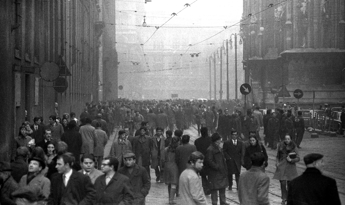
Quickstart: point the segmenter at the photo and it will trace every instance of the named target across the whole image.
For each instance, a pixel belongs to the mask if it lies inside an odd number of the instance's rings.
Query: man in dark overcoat
[[[190,136],[188,135],[183,135],[182,138],[182,145],[181,145],[176,148],[175,155],[176,164],[177,164],[179,172],[179,176],[187,167],[187,165],[190,154],[197,150],[196,149],[195,145],[189,144]]]
[[[268,122],[271,117],[272,117],[271,112],[272,114],[272,110],[270,109],[268,109],[266,115],[264,115],[263,120],[263,124],[264,130],[263,134],[265,135],[264,142],[265,142],[265,146],[267,146],[269,143],[270,135],[269,137],[268,130]]]
[[[146,134],[147,128],[145,127],[141,127],[140,130],[140,135],[134,138],[133,141],[132,150],[133,152],[136,156],[136,163],[141,166],[143,166],[147,171],[150,178],[150,162],[153,144],[153,143],[152,139],[148,136]]]
[[[291,181],[288,185],[288,190],[287,205],[303,205],[307,204],[320,205],[330,204],[335,205],[339,205],[341,204],[337,187],[335,180],[329,177],[323,175],[321,171],[323,164],[323,155],[315,153],[312,153],[305,156],[304,159],[307,168],[301,176],[297,177]]]
[[[45,138],[44,137],[45,131],[43,130],[45,130],[44,126],[41,125],[41,118],[39,117],[34,117],[33,122],[34,120],[34,124],[30,126],[33,131],[31,135],[30,135],[34,140],[35,138],[35,143],[37,146],[37,144],[42,142]]]
[[[236,184],[238,190],[238,185],[241,169],[241,164],[244,153],[244,147],[243,142],[238,140],[238,134],[236,131],[232,131],[231,135],[231,139],[228,140],[224,143],[223,150],[226,161],[228,171],[229,189],[230,190],[232,190],[233,180],[233,173],[235,176]]]
[[[268,147],[270,147],[272,149],[276,149],[277,147],[277,143],[279,142],[280,136],[280,122],[277,116],[277,112],[273,112],[272,115],[273,116],[269,119],[267,127],[267,135],[266,135],[268,139],[267,141],[268,143]]]
[[[224,115],[223,112],[220,108],[219,112],[219,116],[218,121],[217,131],[221,137],[222,137],[224,141],[227,139],[228,122],[227,113],[226,115],[227,111],[227,110],[224,111]]]
[[[56,167],[59,173],[52,176],[51,185],[51,192],[48,201],[48,205],[74,204],[93,205],[96,193],[94,188],[89,177],[83,174],[72,169],[74,163],[74,156],[70,153],[66,153],[59,156],[57,160]]]
[[[201,130],[201,137],[195,140],[194,143],[196,147],[197,151],[201,152],[204,156],[206,156],[207,148],[211,145],[212,141],[208,134],[208,128],[206,127],[202,127]],[[202,180],[202,185],[206,196],[210,194],[209,183],[207,177],[208,169],[207,171],[207,166],[204,166],[200,173]]]
[[[208,167],[208,179],[210,183],[211,195],[212,205],[217,205],[218,201],[218,193],[219,191],[220,204],[223,205],[227,204],[226,201],[225,190],[228,185],[227,175],[228,175],[227,167],[226,163],[221,146],[222,141],[221,137],[218,133],[214,133],[211,138],[212,138],[212,144],[208,147],[205,160]]]

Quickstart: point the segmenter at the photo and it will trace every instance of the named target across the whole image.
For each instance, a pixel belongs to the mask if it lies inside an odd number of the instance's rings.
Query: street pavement
[[[297,163],[297,170],[300,175],[306,169],[302,158],[307,154],[315,152],[323,154],[325,163],[323,172],[325,175],[336,179],[340,198],[342,203],[345,204],[345,160],[343,160],[345,143],[345,138],[341,136],[333,137],[323,135],[319,135],[319,138],[311,138],[310,133],[306,132],[303,140],[301,144],[301,149],[298,149],[301,161]],[[281,199],[280,184],[278,180],[274,180],[273,177],[275,170],[275,158],[277,151],[266,147],[269,158],[268,166],[265,171],[271,180],[270,182],[269,197],[271,205],[281,205]],[[168,191],[167,186],[163,183],[157,183],[154,171],[155,170],[151,169],[151,187],[150,192],[146,198],[146,204],[151,205],[164,205],[168,204]],[[227,190],[226,191],[227,202],[231,204],[239,204],[236,188],[236,183],[235,181],[231,191]],[[112,144],[117,135],[117,129],[115,129],[113,134],[110,136],[104,151],[104,156],[108,155]],[[199,137],[197,132],[193,126],[189,129],[184,131],[184,134],[188,134],[191,138],[190,143],[194,145],[194,140]],[[211,205],[211,200],[210,196],[206,196],[207,200]],[[180,204],[178,198],[176,200],[177,204]],[[245,168],[242,168],[242,172],[244,172]],[[263,136],[262,131],[260,136]]]

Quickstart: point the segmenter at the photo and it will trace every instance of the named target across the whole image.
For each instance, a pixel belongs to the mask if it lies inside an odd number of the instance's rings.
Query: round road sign
[[[250,93],[252,89],[250,85],[247,83],[245,83],[241,85],[240,88],[240,92],[244,95],[246,95]]]
[[[294,97],[298,99],[302,98],[303,96],[303,91],[299,89],[296,89],[293,93]]]

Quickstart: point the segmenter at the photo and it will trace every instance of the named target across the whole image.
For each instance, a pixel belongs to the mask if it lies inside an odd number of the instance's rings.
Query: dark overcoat
[[[122,174],[129,178],[129,182],[132,188],[134,200],[136,201],[136,203],[132,203],[138,205],[145,204],[145,198],[148,194],[151,186],[151,183],[147,172],[145,168],[136,164],[135,164],[133,168],[133,170],[130,174],[127,167],[123,167],[118,170],[118,173]]]
[[[51,182],[52,186],[51,187],[51,192],[48,201],[48,205],[65,205],[69,204],[88,205],[93,205],[95,197],[95,190],[93,186],[89,177],[83,174],[73,170],[66,188],[63,183],[63,179],[62,174],[57,174],[53,175]]]
[[[237,144],[235,145],[234,145],[232,140],[229,140],[225,142],[223,146],[223,151],[226,161],[229,175],[230,174],[239,174],[241,170],[242,160],[244,153],[244,146],[242,141],[237,140]]]
[[[63,135],[62,134],[61,140],[65,142],[68,146],[68,151],[72,153],[75,157],[78,163],[80,161],[78,160],[81,153],[82,143],[83,145],[82,138],[82,137],[80,133],[74,129],[66,131]]]
[[[144,136],[138,136],[133,139],[132,151],[133,151],[136,156],[136,163],[142,166],[148,166],[152,163],[150,162],[151,158],[151,154],[152,146],[153,146],[152,139],[146,135]]]
[[[325,204],[339,205],[341,204],[337,188],[336,181],[329,177],[323,175],[318,169],[314,168],[307,168],[304,173],[300,176],[292,180],[288,185],[288,190],[287,205],[303,205],[307,204],[318,205],[327,205]]]
[[[207,150],[205,160],[208,167],[208,179],[210,183],[210,189],[220,189],[228,187],[228,182],[227,175],[228,175],[226,162],[222,151],[218,148],[216,144],[212,143]]]
[[[134,198],[131,185],[130,184],[129,178],[117,172],[116,172],[109,182],[110,183],[106,184],[106,176],[104,175],[99,176],[96,180],[94,186],[96,190],[96,194],[95,201],[93,204],[100,205],[131,205],[133,201]]]
[[[183,144],[177,147],[175,153],[175,157],[176,163],[178,167],[179,172],[179,176],[187,167],[187,165],[189,157],[192,152],[196,151],[196,149],[195,145],[192,145],[188,143],[187,144]]]

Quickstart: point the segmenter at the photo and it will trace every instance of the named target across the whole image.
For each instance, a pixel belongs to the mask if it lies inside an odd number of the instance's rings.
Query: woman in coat
[[[179,179],[179,174],[177,165],[175,161],[175,151],[179,144],[179,140],[177,137],[173,137],[171,142],[169,146],[164,150],[164,163],[165,161],[164,168],[164,180],[167,185],[168,185],[169,203],[173,203],[176,191],[176,187],[178,183]]]
[[[300,159],[298,153],[296,144],[292,141],[290,136],[286,134],[284,141],[278,144],[278,149],[276,159],[276,166],[277,168],[273,178],[274,179],[280,180],[281,189],[282,203],[284,205],[286,204],[288,190],[287,189],[288,184],[290,181],[298,176],[296,165],[296,163],[301,160]]]
[[[256,132],[250,132],[249,140],[249,144],[245,145],[245,148],[243,162],[242,162],[244,169],[245,167],[247,171],[248,170],[251,168],[251,161],[250,156],[254,153],[258,152],[262,152],[264,154],[265,158],[265,167],[267,167],[268,163],[268,156],[265,148],[263,145],[257,138]]]

